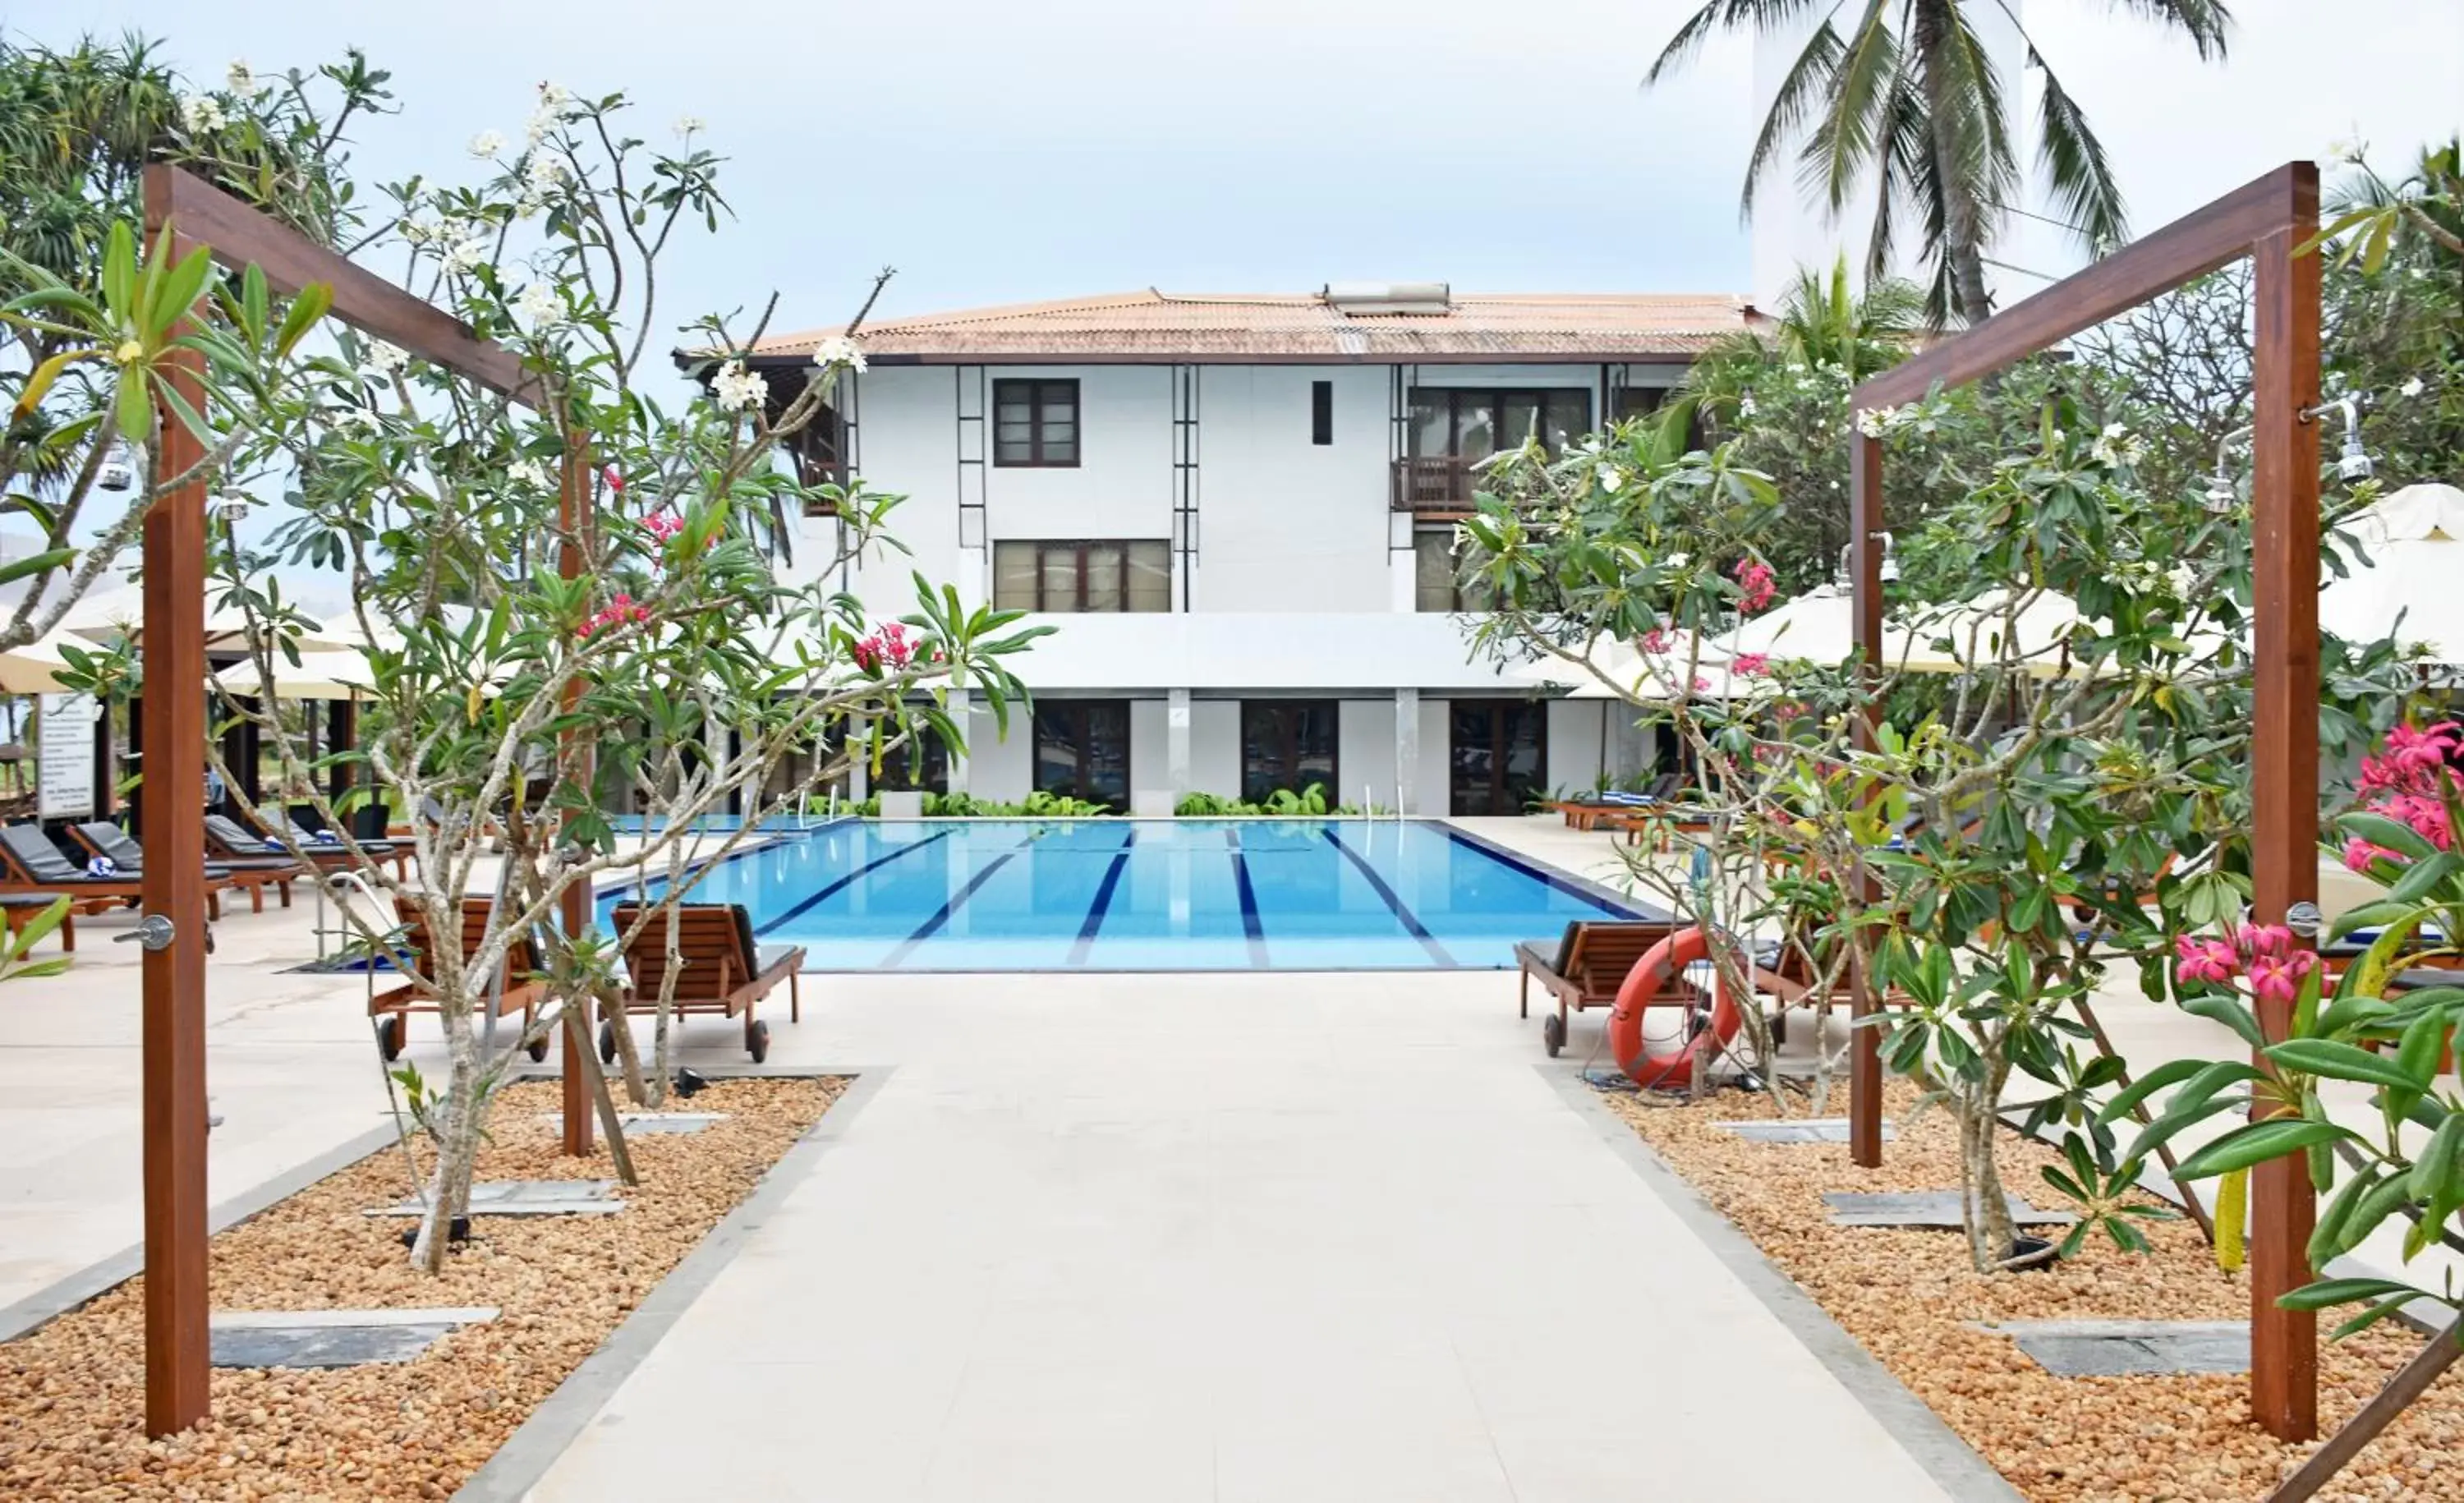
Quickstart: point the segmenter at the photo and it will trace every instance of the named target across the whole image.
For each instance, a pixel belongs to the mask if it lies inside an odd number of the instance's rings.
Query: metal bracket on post
[[[141,920],[136,929],[114,937],[114,942],[138,942],[148,952],[165,951],[173,944],[177,930],[172,920],[163,915],[147,914]]]

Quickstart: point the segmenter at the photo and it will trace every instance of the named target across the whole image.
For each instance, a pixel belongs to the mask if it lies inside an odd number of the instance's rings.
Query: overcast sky
[[[322,60],[356,43],[391,71],[404,112],[358,132],[363,175],[468,174],[467,141],[487,127],[517,137],[540,78],[590,93],[625,89],[640,101],[641,134],[661,141],[680,114],[704,119],[738,218],[674,258],[675,318],[781,295],[779,328],[836,321],[851,309],[874,267],[899,268],[882,311],[910,312],[1148,286],[1195,291],[1308,290],[1331,278],[1443,278],[1468,290],[1749,291],[1748,244],[1733,210],[1753,109],[1746,45],[1715,44],[1679,83],[1643,93],[1639,76],[1693,0],[1522,0],[1476,5],[1373,0],[1001,1],[677,0],[429,0],[384,5],[280,0],[44,0],[0,18],[17,35],[62,43],[81,30],[143,29],[195,77],[216,80],[233,55],[264,71]],[[2358,132],[2392,160],[2464,119],[2464,0],[2231,0],[2239,21],[2228,64],[2211,65],[2100,0],[2025,0],[2027,25],[2104,135],[2143,230],[2291,158]]]

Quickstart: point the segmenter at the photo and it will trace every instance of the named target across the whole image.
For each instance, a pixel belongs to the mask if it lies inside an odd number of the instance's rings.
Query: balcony
[[[1474,461],[1451,455],[1409,456],[1392,461],[1391,506],[1393,511],[1441,519],[1459,519],[1474,512]]]

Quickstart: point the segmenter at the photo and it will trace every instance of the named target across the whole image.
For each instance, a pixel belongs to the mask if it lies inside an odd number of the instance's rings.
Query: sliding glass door
[[[1123,700],[1054,700],[1039,704],[1034,713],[1034,785],[1038,790],[1105,804],[1117,812],[1128,811],[1131,790],[1129,705]]]
[[[1523,813],[1529,800],[1546,793],[1547,704],[1523,699],[1452,700],[1449,711],[1450,753],[1450,813],[1462,815],[1514,815]]]

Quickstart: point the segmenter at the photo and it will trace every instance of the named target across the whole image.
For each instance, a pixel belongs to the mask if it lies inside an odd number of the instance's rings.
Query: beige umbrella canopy
[[[2347,519],[2342,526],[2358,541],[2367,563],[2353,557],[2349,575],[2326,583],[2319,604],[2320,624],[2349,642],[2364,643],[2388,638],[2426,647],[2435,660],[2450,665],[2464,663],[2464,592],[2456,584],[2464,564],[2464,489],[2442,483],[2421,483],[2403,487]]]
[[[351,700],[373,694],[374,674],[363,652],[345,647],[301,651],[297,666],[278,652],[272,654],[272,696],[286,699]],[[241,696],[262,696],[269,686],[252,661],[230,665],[209,675],[214,687],[224,694]]]
[[[129,584],[92,590],[74,605],[61,619],[59,630],[97,643],[141,635],[143,614],[142,587]],[[220,591],[209,586],[204,626],[208,651],[238,651],[246,646],[248,624],[245,611],[218,604]],[[362,639],[356,623],[344,613],[319,622],[318,630],[306,631],[295,640],[303,651],[351,647]]]
[[[56,674],[70,666],[60,650],[63,642],[83,649],[93,648],[91,643],[57,630],[43,637],[0,653],[0,692],[20,695],[69,692]]]

